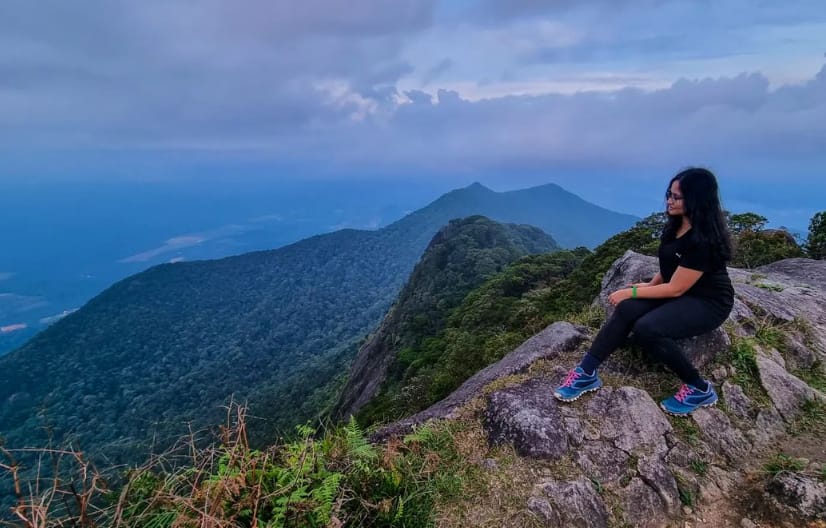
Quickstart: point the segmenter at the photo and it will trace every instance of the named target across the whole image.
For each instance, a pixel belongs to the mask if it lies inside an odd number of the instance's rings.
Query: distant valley
[[[320,182],[273,184],[254,183],[208,182],[197,186],[180,184],[129,184],[23,185],[0,189],[0,312],[0,356],[24,343],[39,331],[79,307],[114,282],[156,264],[218,258],[259,250],[277,248],[307,237],[344,228],[376,229],[393,222],[437,196],[438,189],[424,185]]]

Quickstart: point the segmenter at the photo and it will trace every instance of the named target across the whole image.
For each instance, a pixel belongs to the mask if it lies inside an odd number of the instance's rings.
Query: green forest
[[[436,232],[451,220],[486,211],[492,219],[535,225],[547,233],[562,232],[566,238],[583,244],[606,237],[632,224],[634,218],[600,209],[553,185],[500,194],[477,184],[451,192],[389,226],[375,231],[343,230],[307,239],[285,247],[217,260],[160,265],[116,283],[74,313],[61,320],[18,349],[0,358],[0,429],[8,445],[23,446],[69,441],[114,462],[137,461],[150,451],[172,443],[184,433],[222,422],[229,401],[249,403],[251,411],[251,436],[256,441],[291,432],[293,425],[312,418],[332,400],[360,343],[380,323]]]

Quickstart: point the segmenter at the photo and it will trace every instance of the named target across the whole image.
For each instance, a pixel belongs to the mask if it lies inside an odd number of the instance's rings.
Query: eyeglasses
[[[673,193],[670,190],[665,193],[666,200],[672,199],[674,201],[679,201],[683,200],[683,196]]]

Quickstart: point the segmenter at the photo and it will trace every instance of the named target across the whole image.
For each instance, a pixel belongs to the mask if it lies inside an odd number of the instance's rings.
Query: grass
[[[565,319],[570,323],[584,326],[596,330],[598,330],[606,320],[606,312],[604,308],[598,305],[593,305],[589,304],[578,311],[568,315]]]
[[[768,283],[754,283],[754,286],[771,291],[780,292],[786,289],[782,286],[774,284]]]
[[[20,518],[33,520],[23,526],[75,526],[85,528],[100,526],[170,528],[174,526],[357,526],[434,527],[439,507],[462,499],[466,490],[478,480],[479,465],[471,463],[456,438],[462,438],[464,423],[438,422],[422,427],[403,439],[394,439],[378,446],[370,444],[355,422],[319,431],[301,425],[296,440],[261,450],[250,449],[246,433],[246,408],[231,408],[236,415],[222,434],[221,443],[200,449],[194,442],[182,446],[181,465],[171,465],[162,457],[130,472],[122,489],[105,489],[97,472],[82,460],[80,453],[65,451],[66,458],[79,461],[75,474],[49,481],[54,488],[26,496],[23,490],[17,508]],[[79,507],[63,508],[61,499],[44,503],[43,497],[77,497]],[[35,489],[24,482],[16,482],[18,490]]]
[[[820,347],[816,341],[814,329],[812,323],[809,321],[800,317],[796,317],[791,323],[790,326],[798,332],[803,337],[803,341],[806,346],[822,353],[826,352]]]
[[[682,504],[690,508],[694,506],[696,498],[694,492],[691,488],[690,484],[679,472],[674,474],[678,489],[679,497]]]
[[[804,470],[806,465],[804,461],[790,456],[783,453],[777,453],[763,465],[763,470],[772,477],[774,477],[783,472],[798,472]]]
[[[755,346],[758,342],[755,338],[732,335],[730,348],[718,361],[734,366],[735,372],[732,381],[741,387],[746,395],[758,405],[764,408],[770,406],[770,400],[760,381],[759,372],[756,360]],[[764,339],[774,334],[764,332]]]
[[[810,369],[797,369],[792,373],[810,386],[823,392],[826,392],[826,372],[824,372],[824,366],[820,361],[816,361]]]
[[[774,348],[782,352],[788,348],[788,340],[785,325],[779,325],[767,317],[761,317],[756,321],[755,328],[755,341],[763,347]]]
[[[690,446],[697,446],[700,439],[700,432],[699,428],[694,420],[689,418],[689,419],[667,415],[668,418],[676,435]]]
[[[691,460],[690,465],[691,469],[700,476],[703,477],[707,474],[708,466],[707,462],[700,460]]]
[[[801,406],[799,413],[789,428],[790,433],[794,435],[807,434],[826,435],[826,403],[820,400],[807,400]]]

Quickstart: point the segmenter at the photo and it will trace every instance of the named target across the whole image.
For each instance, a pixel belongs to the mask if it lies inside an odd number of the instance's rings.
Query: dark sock
[[[689,384],[693,386],[703,392],[707,392],[709,388],[708,382],[701,378],[691,381]]]
[[[579,365],[585,373],[589,375],[593,375],[598,367],[600,366],[601,362],[598,358],[594,356],[589,353],[587,353],[582,360]]]

